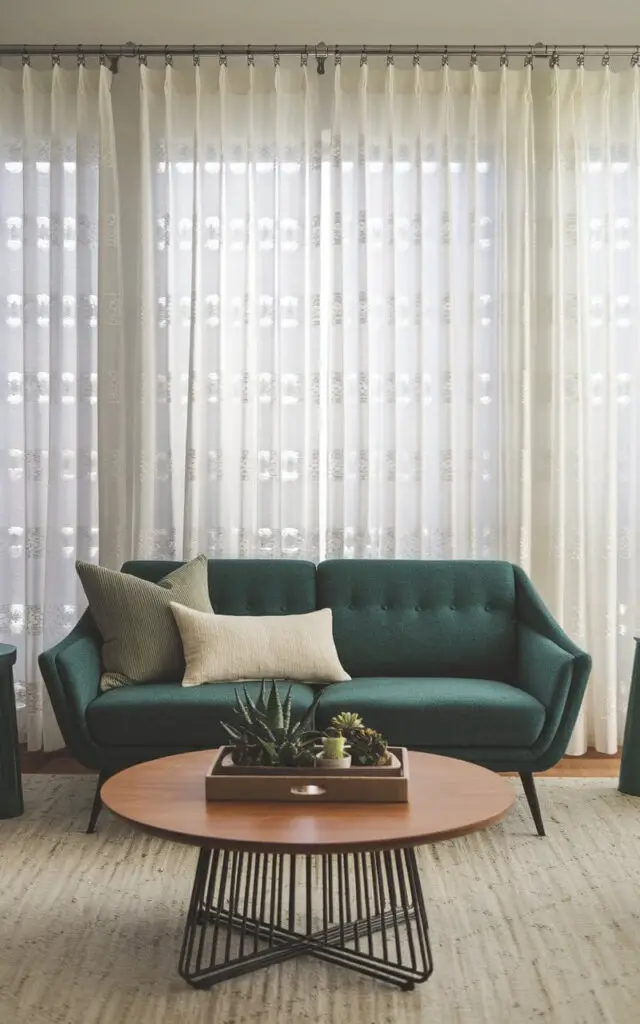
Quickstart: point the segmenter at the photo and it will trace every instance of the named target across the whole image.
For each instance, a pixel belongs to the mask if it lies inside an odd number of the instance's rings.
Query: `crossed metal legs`
[[[317,856],[251,853],[202,849],[199,854],[179,963],[179,974],[192,986],[204,989],[224,980],[305,954],[335,963],[408,990],[428,979],[433,970],[425,907],[414,849]]]

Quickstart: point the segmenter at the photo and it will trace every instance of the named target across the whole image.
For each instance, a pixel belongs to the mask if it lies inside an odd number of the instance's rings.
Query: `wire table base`
[[[302,955],[332,962],[408,990],[429,978],[433,970],[426,912],[414,849],[404,848],[387,852],[373,851],[316,856],[256,853],[200,849],[179,962],[179,975],[195,988],[208,988],[225,980]]]

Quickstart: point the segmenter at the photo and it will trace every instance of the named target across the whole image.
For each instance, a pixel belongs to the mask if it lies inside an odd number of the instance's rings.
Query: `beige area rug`
[[[26,816],[0,823],[0,1024],[382,1024],[522,1024],[536,1021],[570,1024],[620,1024],[640,1020],[640,801],[618,794],[614,780],[544,780],[538,785],[549,838],[535,837],[523,796],[505,822],[477,834],[426,849],[419,855],[436,966],[431,980],[408,994],[331,965],[303,958],[223,984],[208,992],[190,990],[177,975],[176,964],[196,854],[193,850],[146,837],[104,812],[94,837],[83,834],[93,793],[93,779],[75,776],[30,776],[25,779]]]

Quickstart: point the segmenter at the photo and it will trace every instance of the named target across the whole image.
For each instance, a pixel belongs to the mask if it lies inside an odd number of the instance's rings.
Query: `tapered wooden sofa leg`
[[[520,772],[520,777],[528,803],[537,831],[538,835],[543,837],[546,835],[540,809],[533,773],[529,772]]]
[[[102,809],[102,801],[100,793],[101,787],[106,780],[108,776],[105,771],[100,771],[96,787],[94,798],[87,829],[87,834],[94,834],[98,818]]]

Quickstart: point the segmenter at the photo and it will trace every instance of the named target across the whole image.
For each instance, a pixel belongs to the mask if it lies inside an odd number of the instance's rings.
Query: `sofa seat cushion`
[[[88,706],[86,713],[88,728],[93,739],[97,744],[105,746],[199,748],[216,747],[229,741],[220,724],[220,720],[231,721],[231,711],[235,701],[235,691],[244,684],[255,701],[259,695],[260,683],[253,681],[243,684],[224,682],[190,688],[185,688],[177,681],[110,690],[96,697]],[[317,690],[303,682],[292,683],[293,715],[300,718],[311,705]],[[282,694],[286,693],[289,683],[278,684]]]
[[[545,709],[538,700],[514,686],[493,680],[443,677],[361,678],[329,687],[321,698],[316,717],[318,728],[326,728],[335,714],[344,711],[357,712],[364,718],[365,724],[381,732],[391,744],[413,748],[508,747],[530,747],[539,736],[545,722]]]

